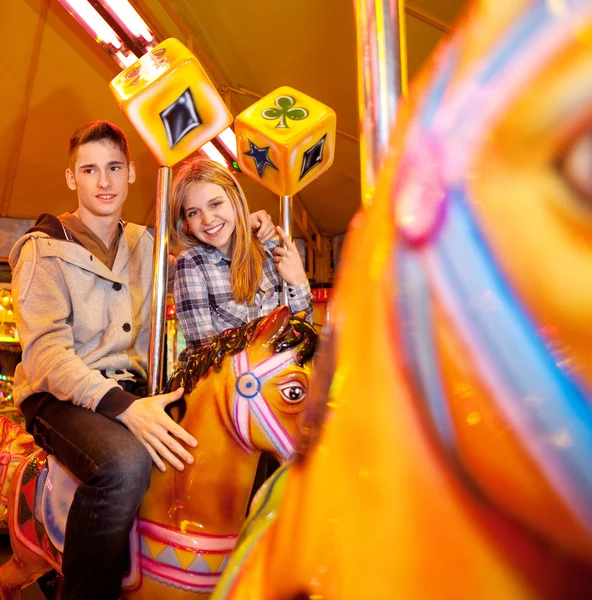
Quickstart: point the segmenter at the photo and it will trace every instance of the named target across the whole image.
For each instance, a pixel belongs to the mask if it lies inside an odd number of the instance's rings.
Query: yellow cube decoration
[[[334,157],[336,125],[336,115],[332,109],[320,102],[288,86],[283,86],[272,92],[242,112],[235,120],[235,131],[237,138],[238,163],[242,171],[278,195],[294,195],[330,167]]]
[[[120,106],[158,161],[164,166],[173,166],[219,134],[232,122],[232,117],[198,60],[181,42],[172,38],[166,40],[144,55],[135,63],[123,71],[111,81],[110,86]]]

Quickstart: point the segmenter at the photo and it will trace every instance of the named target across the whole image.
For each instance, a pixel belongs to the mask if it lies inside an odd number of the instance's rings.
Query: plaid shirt
[[[230,261],[224,258],[217,249],[206,245],[196,245],[182,252],[177,261],[174,285],[174,298],[178,320],[187,342],[186,355],[195,347],[207,343],[224,330],[242,326],[257,318],[268,314],[280,305],[282,280],[277,272],[273,259],[273,249],[279,244],[273,240],[265,244],[266,255],[263,264],[263,273],[259,289],[252,304],[238,304],[233,300],[230,279]],[[307,279],[301,285],[289,287],[289,307],[292,314],[305,310],[307,320],[312,323],[312,296]]]

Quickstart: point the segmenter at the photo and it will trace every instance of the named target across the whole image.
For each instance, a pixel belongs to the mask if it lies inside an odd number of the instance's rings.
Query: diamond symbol
[[[187,88],[179,98],[168,107],[160,113],[167,135],[168,144],[171,149],[191,131],[201,125],[203,122],[198,113],[190,90]]]
[[[305,152],[303,156],[303,160],[301,172],[299,180],[300,180],[305,176],[316,166],[322,162],[323,156],[323,151],[326,138],[326,133],[319,141]]]

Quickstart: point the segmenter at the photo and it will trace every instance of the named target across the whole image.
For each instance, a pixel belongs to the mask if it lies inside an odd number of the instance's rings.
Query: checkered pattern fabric
[[[206,245],[197,245],[182,252],[177,261],[174,288],[174,297],[178,319],[187,343],[184,355],[188,354],[197,346],[207,343],[224,330],[242,326],[257,318],[267,315],[280,305],[282,281],[273,263],[273,249],[279,244],[273,240],[265,244],[265,259],[263,265],[263,273],[259,289],[252,304],[238,304],[233,301],[230,280],[230,261],[224,258],[217,249]],[[304,310],[308,321],[312,323],[312,297],[308,280],[299,285],[289,287],[289,309],[293,314]]]

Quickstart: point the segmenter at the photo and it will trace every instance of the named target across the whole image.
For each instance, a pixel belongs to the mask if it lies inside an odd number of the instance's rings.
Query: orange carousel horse
[[[295,459],[263,489],[241,542],[215,593],[215,600],[558,599],[592,598],[592,0],[480,0],[471,5],[456,33],[418,80],[398,122],[371,206],[355,218],[346,241],[327,339],[321,344]]]
[[[191,450],[195,461],[182,472],[169,468],[165,473],[153,469],[150,487],[142,504],[130,537],[131,568],[123,583],[122,598],[159,600],[207,597],[213,590],[241,531],[261,451],[270,452],[283,462],[293,454],[293,437],[307,397],[310,364],[317,338],[313,327],[281,306],[271,314],[244,327],[224,332],[210,344],[196,350],[173,375],[167,386],[169,392],[183,385],[186,391],[184,399],[173,405],[171,411],[178,422],[198,440],[197,448]],[[59,569],[67,514],[76,484],[52,456],[39,449],[27,456],[33,448],[32,438],[18,426],[2,419],[0,425],[3,435],[0,459],[0,492],[6,488],[7,473],[12,479],[8,495],[8,521],[14,556],[0,570],[0,597],[4,600],[21,598],[21,589],[52,568]]]

